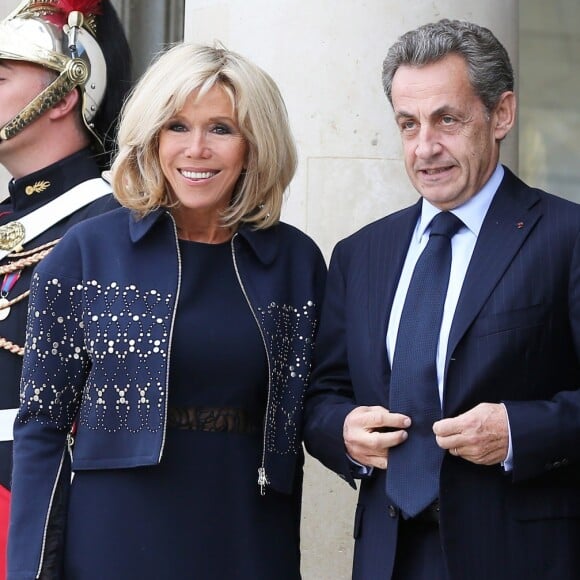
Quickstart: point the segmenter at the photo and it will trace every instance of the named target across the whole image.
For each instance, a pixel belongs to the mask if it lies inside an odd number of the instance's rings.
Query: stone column
[[[167,45],[183,39],[183,17],[185,0],[166,0],[162,2],[155,0],[110,0],[123,23],[132,54],[133,77],[137,79],[147,67],[153,57]]]
[[[490,28],[506,46],[517,69],[518,0],[437,0],[412,0],[404,2],[397,0],[228,0],[186,0],[185,19],[185,39],[194,42],[220,42],[250,58],[273,76],[284,95],[299,150],[299,169],[291,186],[283,218],[308,232],[319,244],[328,259],[335,242],[365,224],[415,201],[418,196],[408,182],[403,165],[399,138],[390,107],[381,87],[381,66],[388,47],[401,34],[424,23],[445,17],[472,20]],[[337,580],[349,578],[353,550],[352,523],[356,493],[337,477],[309,458],[306,465],[302,534],[303,580]],[[513,135],[503,145],[503,161],[517,170],[517,141]]]

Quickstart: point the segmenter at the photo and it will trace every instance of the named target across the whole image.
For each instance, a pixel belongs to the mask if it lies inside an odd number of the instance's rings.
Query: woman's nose
[[[203,158],[205,159],[211,156],[211,151],[207,136],[204,132],[198,131],[191,132],[191,137],[187,146],[186,155],[192,158]]]

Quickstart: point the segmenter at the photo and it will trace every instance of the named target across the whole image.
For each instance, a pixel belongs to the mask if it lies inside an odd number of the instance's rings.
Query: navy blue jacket
[[[72,470],[126,468],[159,463],[164,447],[173,324],[180,290],[180,257],[175,224],[167,210],[158,210],[137,221],[129,211],[123,208],[75,226],[34,272],[21,391],[21,407],[15,426],[13,487],[9,557],[10,579],[35,578],[59,523],[55,511],[70,481],[66,443],[74,421],[76,425]],[[269,391],[265,416],[262,484],[289,494],[302,460],[301,431],[303,401],[326,272],[323,256],[309,237],[285,223],[262,231],[241,227],[230,242],[236,271],[263,338],[269,367]]]

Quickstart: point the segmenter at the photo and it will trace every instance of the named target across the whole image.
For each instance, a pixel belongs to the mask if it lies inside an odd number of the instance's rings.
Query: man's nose
[[[422,125],[418,133],[415,152],[416,156],[422,159],[428,159],[441,152],[442,146],[439,139],[440,137],[439,132],[432,127],[428,126]]]

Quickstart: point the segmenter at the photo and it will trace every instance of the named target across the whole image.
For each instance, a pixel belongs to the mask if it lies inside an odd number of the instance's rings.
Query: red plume
[[[60,26],[64,26],[67,22],[69,13],[75,11],[81,12],[87,19],[90,16],[100,15],[102,12],[102,0],[55,0],[57,1],[53,4],[55,11],[45,15],[45,18],[54,24]],[[46,6],[46,4],[40,4],[39,7]]]
[[[56,4],[66,15],[73,11],[77,11],[82,13],[85,15],[98,15],[102,13],[101,0],[58,0]]]

